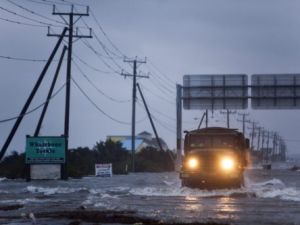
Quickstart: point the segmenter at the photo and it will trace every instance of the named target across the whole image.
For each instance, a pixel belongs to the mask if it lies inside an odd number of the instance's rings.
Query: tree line
[[[112,163],[113,167],[113,174],[125,174],[129,172],[131,167],[132,159],[131,151],[127,151],[120,142],[115,142],[108,140],[104,142],[102,141],[96,143],[94,147],[91,149],[87,147],[79,147],[75,149],[68,149],[67,154],[68,163],[67,166],[69,178],[70,177],[78,178],[89,175],[94,175],[95,171],[95,164],[100,163]],[[135,154],[135,172],[159,172],[174,171],[174,161],[175,155],[171,150],[161,151],[155,148],[147,147]],[[4,158],[0,164],[0,177],[5,177],[13,179],[18,178],[25,178],[25,153],[19,153],[15,151],[12,154]]]

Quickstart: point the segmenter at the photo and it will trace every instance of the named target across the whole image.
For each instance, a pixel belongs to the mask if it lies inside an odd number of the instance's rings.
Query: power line
[[[92,10],[91,9],[91,13],[92,17],[95,21],[98,27],[105,37],[115,50],[119,52],[121,54],[119,55],[115,55],[121,58],[123,57],[123,58],[127,56],[114,44],[108,36],[99,22],[94,14]]]
[[[6,56],[0,55],[0,58],[11,60],[23,61],[36,62],[45,62],[48,60],[42,59],[34,59],[26,58],[16,57]]]
[[[108,74],[115,74],[115,72],[106,71],[102,70],[99,69],[94,66],[93,66],[89,63],[88,63],[77,55],[73,53],[73,54],[82,64],[91,69],[95,71],[96,72],[98,72]]]
[[[49,2],[48,1],[42,0],[41,1],[35,0],[25,0],[27,1],[35,3],[44,5],[51,6],[54,4]],[[42,1],[44,2],[41,2]]]
[[[154,73],[154,74],[152,72],[152,76],[153,74],[154,76],[154,77],[158,78],[157,83],[159,85],[164,89],[162,90],[168,91],[168,93],[173,94],[175,94],[175,91],[172,89],[169,88],[174,88],[175,86],[175,85],[171,87],[171,85],[163,80],[161,77]],[[169,87],[167,86],[168,84],[169,86]]]
[[[100,39],[94,31],[93,30],[93,35],[95,36],[97,41],[101,47],[105,52],[107,56],[103,56],[103,55],[101,56],[106,57],[112,60],[113,60],[113,58],[110,54],[110,53],[114,55],[115,57],[120,58],[124,58],[122,57],[121,57],[115,54],[115,53],[105,46],[105,45]],[[88,24],[87,23],[83,18],[82,21],[87,28],[89,28]]]
[[[118,68],[122,70],[123,68],[117,63],[115,59],[111,56],[110,55],[107,48],[101,41],[98,37],[94,31],[93,34],[94,34],[97,41],[104,51],[108,57]]]
[[[114,54],[114,52],[110,51],[110,49],[106,47],[106,46],[100,39],[94,31],[93,30],[93,34],[96,39],[96,40],[101,47],[104,51],[107,56],[103,56],[103,55],[99,53],[102,57],[105,57],[109,59],[121,70],[123,70],[123,69],[110,54]],[[82,21],[87,28],[88,28],[88,25],[84,19],[82,19]],[[118,58],[120,58],[119,56]]]
[[[16,24],[20,25],[24,25],[34,27],[48,27],[45,25],[32,24],[18,21],[4,18],[0,17],[0,20]]]
[[[77,63],[73,60],[74,65],[75,65],[78,70],[87,81],[96,89],[98,93],[99,93],[108,99],[114,102],[121,103],[126,103],[130,102],[130,98],[129,100],[119,100],[108,95],[98,88],[88,77],[82,70]]]
[[[26,19],[30,21],[45,25],[49,26],[62,27],[58,25],[54,25],[50,23],[47,23],[34,19],[31,18],[20,14],[13,11],[5,8],[1,6],[0,5],[0,9],[16,16],[18,16],[24,19]]]
[[[120,72],[119,72],[109,64],[103,59],[101,54],[93,48],[90,44],[83,40],[82,41],[95,55],[101,60],[104,65],[112,71],[118,74],[120,74]]]
[[[151,106],[148,104],[148,107],[155,112],[160,115],[172,121],[176,121],[176,119],[169,116],[161,112],[155,108]],[[139,99],[138,100],[139,104],[141,104]],[[140,105],[142,107],[143,109],[142,105]]]
[[[63,84],[51,97],[50,99],[44,102],[36,107],[21,115],[12,117],[10,118],[0,120],[0,123],[3,123],[8,122],[12,120],[19,119],[17,118],[22,117],[26,115],[30,114],[34,112],[43,106],[57,95],[58,95],[61,90],[65,87],[65,84]]]
[[[86,7],[88,5],[84,5],[76,3],[69,3],[65,2],[65,3],[57,1],[49,0],[26,0],[28,1],[39,4],[47,5],[47,6],[51,5],[52,6],[53,4],[64,5],[69,5],[67,6],[73,5],[78,6],[82,6]]]
[[[102,110],[87,94],[78,84],[74,79],[73,77],[72,80],[72,81],[80,91],[94,107],[100,112],[107,117],[113,121],[118,123],[121,124],[127,125],[131,125],[131,123],[129,122],[122,121],[111,116],[107,113]]]
[[[152,114],[153,119],[162,127],[166,129],[165,130],[169,131],[170,133],[175,134],[176,133],[175,130],[171,129],[170,128],[168,125],[166,125],[160,120],[154,116]]]
[[[173,84],[176,85],[176,83],[166,75],[163,73],[161,71],[150,59],[149,61],[151,66],[164,77],[166,77],[164,78]]]
[[[70,5],[71,4],[72,5],[85,7],[88,6],[83,4],[77,3],[76,3],[66,0],[59,0],[62,2],[66,3],[67,6],[67,4]],[[57,3],[60,4],[64,4],[62,3]]]
[[[50,21],[54,22],[64,25],[66,25],[60,21],[53,19],[38,13],[34,11],[23,6],[16,3],[11,0],[5,0],[8,1],[10,3],[23,10],[30,13],[31,14],[37,16],[41,18],[46,19]]]
[[[162,100],[169,104],[173,106],[175,105],[175,102],[170,101],[169,99],[165,98],[160,95],[159,95],[155,92],[154,92],[147,88],[143,85],[140,84],[143,88],[144,89],[161,100]]]

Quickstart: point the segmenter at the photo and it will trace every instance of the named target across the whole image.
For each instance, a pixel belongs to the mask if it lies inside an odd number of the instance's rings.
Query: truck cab
[[[247,165],[247,154],[249,147],[249,140],[244,137],[243,134],[235,129],[224,128],[220,127],[210,127],[186,132],[184,143],[184,156],[180,173],[180,178],[182,181],[182,186],[203,188],[207,189],[224,188],[238,188],[242,186],[244,182],[244,170]]]

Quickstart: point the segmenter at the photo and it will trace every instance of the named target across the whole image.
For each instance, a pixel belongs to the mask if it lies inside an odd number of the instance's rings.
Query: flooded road
[[[32,220],[39,224],[69,224],[73,218],[54,218],[56,213],[62,212],[91,210],[117,212],[130,212],[142,218],[147,218],[170,223],[177,223],[181,222],[188,223],[197,222],[201,223],[210,222],[233,224],[300,224],[300,171],[276,170],[267,171],[256,169],[246,171],[246,183],[244,188],[228,190],[216,190],[210,191],[186,188],[182,188],[177,173],[139,173],[108,178],[88,177],[81,179],[71,179],[67,181],[35,181],[27,183],[22,180],[10,180],[0,177],[0,224],[32,224]],[[90,224],[87,220],[79,224]],[[8,209],[9,206],[15,206],[15,209]],[[47,213],[53,216],[47,219]]]

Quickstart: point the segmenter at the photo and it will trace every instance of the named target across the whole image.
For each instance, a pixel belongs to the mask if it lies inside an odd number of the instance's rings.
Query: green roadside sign
[[[25,160],[27,164],[58,164],[65,163],[65,137],[51,137],[47,136],[39,137],[32,137],[28,136],[27,138],[26,136],[26,160]]]

